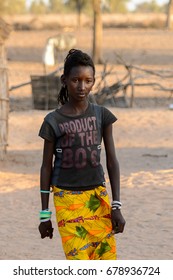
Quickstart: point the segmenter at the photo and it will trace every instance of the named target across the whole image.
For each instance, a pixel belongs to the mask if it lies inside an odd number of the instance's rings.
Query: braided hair
[[[68,53],[64,61],[64,76],[68,77],[67,76],[69,75],[72,68],[78,66],[91,66],[95,76],[95,67],[93,62],[91,58],[88,54],[76,49],[71,49]],[[58,95],[58,103],[62,105],[64,105],[69,99],[68,93],[67,86],[63,85],[60,90],[59,94]]]

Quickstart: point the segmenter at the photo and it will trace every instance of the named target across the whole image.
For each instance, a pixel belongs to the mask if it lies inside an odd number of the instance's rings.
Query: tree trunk
[[[81,26],[81,14],[82,8],[84,4],[82,1],[78,0],[76,1],[77,15],[77,25],[79,29]]]
[[[98,64],[101,63],[101,64],[103,63],[102,56],[102,24],[101,7],[101,0],[93,0],[93,6],[94,16],[93,33],[93,59],[94,63]]]
[[[167,12],[166,27],[168,29],[172,29],[173,27],[172,23],[171,22],[171,16],[173,13],[173,0],[169,0],[167,8]]]

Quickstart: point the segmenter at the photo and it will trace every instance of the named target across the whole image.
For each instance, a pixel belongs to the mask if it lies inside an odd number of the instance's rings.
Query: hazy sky
[[[129,2],[128,6],[130,10],[133,10],[134,9],[136,4],[139,4],[143,2],[151,2],[151,0],[129,0]],[[156,0],[157,3],[161,5],[164,4],[168,3],[169,0]]]
[[[129,2],[128,6],[130,10],[133,10],[135,7],[135,5],[143,2],[149,2],[152,0],[129,0]],[[156,0],[157,3],[162,5],[163,4],[168,3],[169,0]],[[31,0],[26,0],[28,5],[33,1]],[[48,0],[43,0],[46,2],[48,2]]]

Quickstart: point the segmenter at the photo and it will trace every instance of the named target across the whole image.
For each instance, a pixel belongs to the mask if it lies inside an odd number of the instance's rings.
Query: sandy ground
[[[116,236],[118,256],[119,259],[173,259],[173,241],[172,237],[173,227],[173,206],[172,202],[173,196],[173,111],[168,109],[168,100],[166,95],[161,99],[154,95],[143,102],[138,103],[132,108],[109,108],[118,117],[118,121],[114,126],[114,136],[117,154],[121,170],[121,200],[123,204],[122,212],[126,220],[126,227],[124,233]],[[32,106],[32,97],[30,85],[10,92],[9,137],[8,151],[5,160],[0,163],[0,192],[1,214],[1,232],[0,247],[0,259],[64,259],[61,243],[55,220],[55,215],[53,211],[54,236],[52,240],[41,240],[37,229],[39,221],[38,214],[40,208],[39,185],[39,172],[42,155],[42,141],[37,135],[44,117],[48,111],[34,110]],[[154,31],[124,30],[115,31],[119,36],[117,47],[126,53],[129,60],[134,58],[138,64],[143,64],[144,54],[141,50],[145,50],[145,63],[154,67],[172,67],[169,57],[173,52],[169,44],[173,38],[173,33],[167,33]],[[40,59],[40,50],[48,33],[43,32],[23,32],[13,33],[7,42],[8,52],[9,82],[10,86],[30,80],[30,74],[41,74],[43,69]],[[104,49],[113,56],[110,41],[111,30],[107,30],[105,34]],[[89,51],[89,42],[84,37],[85,32],[81,34],[80,46]],[[103,149],[102,161],[105,168],[105,155]],[[142,95],[148,97],[150,92],[145,90]],[[53,210],[52,198],[49,206]],[[159,44],[152,40],[154,35]],[[107,186],[111,198],[109,182]]]

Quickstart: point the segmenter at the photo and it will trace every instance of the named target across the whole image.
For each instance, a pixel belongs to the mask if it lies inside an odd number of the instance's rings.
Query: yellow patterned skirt
[[[67,259],[72,260],[116,260],[116,242],[112,231],[111,214],[111,208],[107,192],[105,187],[100,186],[94,189],[82,191],[76,191],[64,190],[57,187],[53,187],[54,195],[54,202],[58,227],[62,240],[62,244]]]

